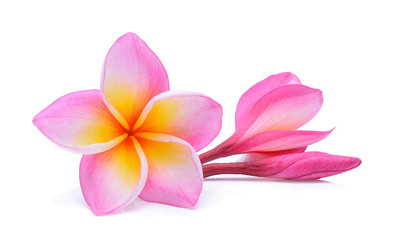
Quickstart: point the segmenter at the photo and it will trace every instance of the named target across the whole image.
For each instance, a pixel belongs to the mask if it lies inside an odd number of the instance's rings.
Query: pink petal
[[[147,176],[148,168],[146,160],[141,148],[136,139],[130,137],[114,148],[102,153],[91,155],[84,155],[80,164],[80,182],[83,194],[86,201],[95,215],[103,215],[115,212],[127,205],[137,197],[143,188],[145,184]]]
[[[301,83],[297,76],[293,74],[288,72],[276,74],[268,77],[262,81],[259,82],[246,91],[241,97],[238,103],[235,116],[235,122],[236,126],[242,125],[250,111],[257,102],[264,96],[269,92],[277,88],[290,84],[301,84]]]
[[[288,149],[289,150],[275,151],[254,153],[244,154],[240,160],[238,161],[252,161],[269,158],[281,155],[283,155],[295,153],[304,153],[307,147],[300,147],[302,148]]]
[[[162,203],[179,207],[190,207],[196,204],[202,188],[203,176],[201,164],[195,150],[186,142],[178,138],[168,135],[153,133],[136,133],[137,138],[140,143],[148,161],[148,178],[145,186],[139,197],[147,201]]]
[[[248,162],[247,169],[245,170],[245,174],[256,176],[261,176],[265,177],[289,179],[305,180],[310,179],[317,179],[341,173],[352,169],[360,165],[361,161],[359,158],[334,155],[320,152],[306,152],[304,153],[290,154],[278,156],[266,159]]]
[[[127,137],[125,130],[118,122],[109,111],[103,101],[99,90],[85,90],[87,91],[74,92],[66,95],[58,99],[34,117],[33,122],[43,134],[56,144],[70,151],[83,154],[91,154],[105,151],[117,145]]]
[[[322,140],[328,136],[333,130],[328,131],[307,131],[303,130],[283,131],[275,131],[260,133],[240,142],[236,143],[233,147],[228,150],[228,152],[236,154],[246,153],[253,152],[260,152],[281,151],[291,149],[301,148],[315,143]]]
[[[246,138],[262,132],[284,130],[294,130],[302,126],[313,118],[317,114],[321,107],[323,99],[322,94],[320,90],[310,88],[303,85],[292,84],[277,88],[267,93],[266,95],[256,102],[250,111],[249,111],[241,125],[236,126],[235,136],[241,136],[241,138]]]
[[[153,98],[147,105],[138,119],[133,129],[137,132],[151,132],[162,133],[174,136],[183,139],[193,146],[197,152],[209,144],[218,134],[221,128],[222,112],[222,107],[216,102],[207,96],[197,93],[191,92],[173,91],[162,93]]]
[[[133,126],[136,120],[144,107],[152,97],[162,92],[169,90],[169,84],[167,74],[162,64],[158,58],[145,43],[138,36],[133,33],[127,33],[118,39],[113,45],[106,56],[103,68],[103,72],[101,78],[101,89],[103,93],[104,100],[110,110],[123,125],[127,129]]]

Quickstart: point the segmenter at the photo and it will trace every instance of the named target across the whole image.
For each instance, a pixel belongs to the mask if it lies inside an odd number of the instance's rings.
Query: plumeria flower
[[[299,79],[293,74],[287,72],[270,76],[253,86],[242,95],[237,106],[235,118],[235,131],[232,136],[212,150],[200,155],[202,164],[218,158],[236,154],[253,153],[260,152],[277,155],[296,152],[304,152],[307,146],[323,139],[329,135],[332,130],[328,131],[318,131],[296,130],[312,119],[319,111],[323,102],[322,91],[302,85]]]
[[[94,214],[101,215],[112,213],[121,209],[130,203],[137,197],[147,201],[167,204],[180,207],[192,207],[197,201],[202,188],[203,176],[201,164],[196,152],[208,145],[217,135],[221,127],[222,108],[218,103],[206,96],[192,92],[170,91],[167,73],[159,59],[139,37],[132,33],[127,33],[115,42],[106,56],[101,77],[101,90],[89,90],[70,93],[58,99],[34,117],[33,122],[44,135],[61,147],[76,153],[84,154],[80,164],[80,182],[84,197]]]
[[[333,155],[321,152],[306,152],[302,153],[295,153],[275,155],[270,157],[265,154],[247,154],[245,161],[229,163],[220,163],[204,164],[203,169],[204,177],[208,177],[220,174],[240,174],[260,177],[279,178],[293,180],[313,180],[338,174],[355,168],[361,164],[361,160],[359,158]]]

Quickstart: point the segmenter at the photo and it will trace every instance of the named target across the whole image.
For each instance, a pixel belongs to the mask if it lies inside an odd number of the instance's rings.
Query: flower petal
[[[262,81],[259,82],[246,91],[241,97],[238,103],[235,116],[235,120],[236,126],[240,126],[245,120],[250,111],[256,103],[258,101],[269,92],[277,88],[290,84],[301,84],[301,83],[297,76],[293,74],[288,72],[276,74],[268,77]]]
[[[143,188],[146,181],[148,170],[146,159],[139,144],[135,138],[128,138],[117,146],[105,152],[92,155],[84,155],[80,164],[80,182],[83,194],[86,201],[95,215],[102,215],[111,213],[116,211],[127,205],[137,197]]]
[[[190,143],[197,152],[209,144],[218,134],[221,128],[222,112],[222,108],[217,102],[206,96],[198,93],[182,91],[171,91],[162,93],[153,98],[144,109],[136,123],[134,130],[138,132],[152,132],[168,134],[182,139]]]
[[[222,174],[240,174],[252,176],[289,179],[302,180],[317,179],[337,174],[356,168],[361,164],[360,158],[352,157],[338,156],[320,152],[306,152],[304,153],[300,153],[281,155],[269,158],[267,157],[250,161],[226,163],[215,163],[203,165],[203,173],[205,178],[210,176]]]
[[[245,120],[242,120],[242,124],[236,126],[235,136],[249,137],[262,132],[281,130],[294,130],[300,127],[312,119],[317,114],[321,107],[323,99],[322,94],[320,90],[310,88],[303,85],[293,84],[277,88],[271,91],[259,100],[248,113]]]
[[[158,58],[145,43],[138,36],[133,33],[127,33],[121,37],[113,44],[106,57],[101,78],[101,88],[105,102],[110,110],[127,130],[132,127],[144,107],[151,98],[160,93],[169,90],[168,76],[162,64]]]
[[[304,153],[307,147],[300,147],[302,148],[288,149],[289,150],[275,151],[254,153],[244,154],[239,160],[240,162],[247,161],[252,161],[269,158],[281,155],[283,155],[295,153]]]
[[[87,90],[68,94],[58,99],[34,117],[33,122],[43,134],[58,145],[73,152],[84,154],[91,154],[105,151],[117,145],[127,137],[125,130],[118,122],[108,110],[103,101],[99,90]]]
[[[259,176],[275,178],[292,179],[302,180],[317,179],[341,173],[352,169],[360,165],[361,161],[359,158],[334,155],[321,152],[304,152],[306,153],[288,154],[266,159],[248,162],[251,165],[245,170],[245,174],[256,176]]]
[[[147,201],[162,203],[179,207],[190,207],[196,204],[202,188],[203,176],[201,164],[195,150],[186,142],[181,139],[168,135],[153,133],[137,133],[136,136],[145,154],[148,161],[148,178],[145,186],[140,195],[140,198]]]
[[[228,151],[236,154],[254,152],[260,152],[279,151],[291,149],[301,148],[315,143],[322,140],[328,136],[333,130],[328,131],[307,131],[303,130],[281,131],[274,131],[262,133],[253,136],[236,144],[231,148]]]

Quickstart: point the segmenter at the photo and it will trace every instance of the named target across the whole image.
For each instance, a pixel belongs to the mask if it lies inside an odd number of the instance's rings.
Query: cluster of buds
[[[253,86],[242,95],[237,106],[235,118],[236,129],[233,135],[225,141],[213,149],[200,155],[201,162],[203,166],[204,177],[220,174],[241,174],[254,176],[301,180],[308,179],[317,179],[341,173],[352,169],[360,165],[361,161],[359,158],[334,155],[320,152],[305,152],[308,145],[315,143],[327,137],[334,130],[324,131],[316,131],[296,130],[312,119],[320,110],[323,100],[322,91],[302,85],[296,75],[289,73],[280,73],[269,77]],[[205,164],[211,161],[222,157],[226,157],[238,154],[245,154],[242,161],[231,163],[221,163]]]

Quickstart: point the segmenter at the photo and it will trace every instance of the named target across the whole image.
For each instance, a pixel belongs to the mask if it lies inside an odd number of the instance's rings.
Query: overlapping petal
[[[313,118],[317,114],[321,107],[323,99],[321,90],[310,88],[303,85],[292,84],[277,88],[269,92],[254,104],[251,110],[248,112],[244,122],[240,125],[236,126],[235,136],[245,137],[249,137],[262,132],[284,130],[294,130],[302,126]]]
[[[143,200],[167,204],[179,207],[190,207],[196,204],[202,188],[203,176],[201,164],[195,150],[188,143],[181,139],[169,135],[154,133],[137,133],[137,138],[141,145],[148,162],[148,178],[144,188],[140,195]]]
[[[148,168],[146,159],[139,144],[135,138],[127,138],[124,142],[105,152],[91,155],[84,155],[80,164],[80,181],[83,194],[86,201],[94,214],[99,215],[109,214],[118,210],[127,205],[137,197],[143,188],[147,178]]]
[[[301,83],[297,76],[293,74],[288,72],[272,75],[254,85],[243,94],[240,99],[236,108],[235,121],[236,126],[242,125],[246,119],[246,118],[250,111],[257,102],[264,96],[269,92],[275,89],[286,85],[293,84],[301,84]]]
[[[247,139],[237,143],[227,151],[232,152],[240,153],[256,152],[279,151],[306,147],[317,142],[322,140],[328,136],[333,130],[327,131],[317,131],[295,130],[290,131],[274,131],[261,133],[253,136]]]
[[[217,102],[206,96],[198,93],[182,91],[171,91],[162,93],[153,98],[147,105],[138,119],[134,127],[134,131],[139,132],[152,132],[168,134],[182,139],[188,142],[197,151],[208,145],[218,134],[221,128],[222,107]]]
[[[160,93],[169,90],[168,76],[162,64],[158,58],[145,43],[138,36],[133,33],[127,33],[118,39],[113,45],[106,56],[101,77],[101,88],[105,102],[110,110],[126,129],[131,129],[142,110],[151,98]]]
[[[86,154],[91,154],[105,151],[115,146],[124,140],[127,136],[124,129],[108,110],[103,101],[99,90],[87,90],[68,94],[58,99],[34,117],[33,122],[43,134],[58,145],[66,149],[77,153]]]

